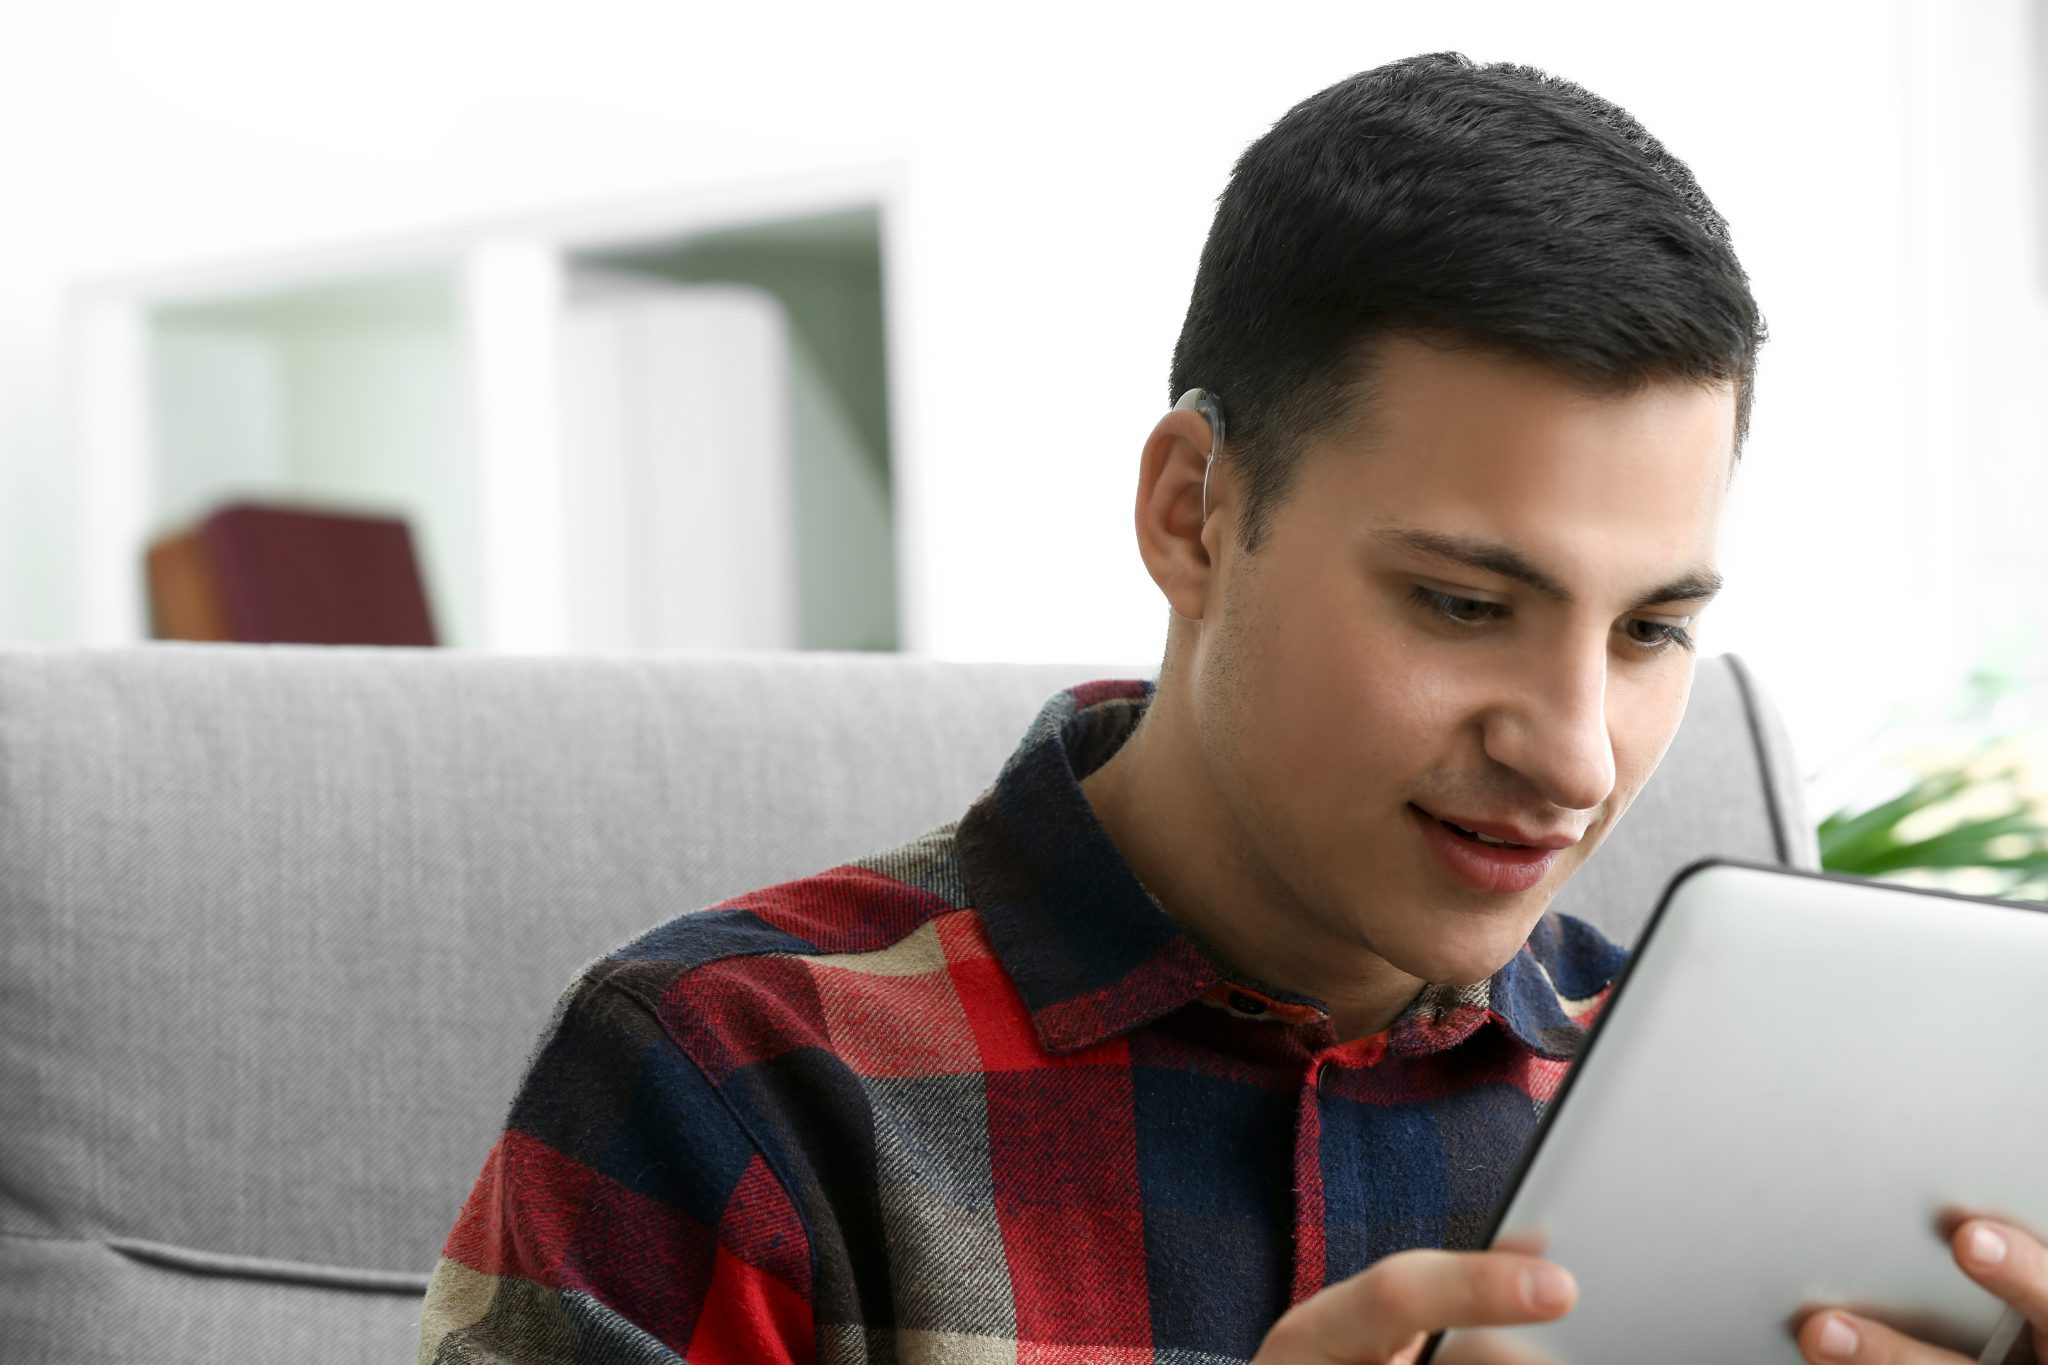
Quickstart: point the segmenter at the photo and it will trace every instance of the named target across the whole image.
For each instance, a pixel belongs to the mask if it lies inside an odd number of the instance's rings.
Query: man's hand
[[[2029,1325],[2034,1360],[2048,1361],[2048,1252],[2038,1240],[2014,1228],[1984,1219],[1972,1219],[1959,1226],[1951,1238],[1951,1249],[1958,1263],[1978,1284],[2019,1310]],[[1972,1359],[1912,1339],[1865,1318],[1832,1309],[1815,1312],[1800,1325],[1797,1341],[1806,1359],[1819,1365],[1959,1365]]]
[[[1446,1328],[1538,1323],[1562,1317],[1575,1302],[1577,1287],[1569,1273],[1554,1263],[1516,1251],[1457,1252],[1417,1250],[1389,1255],[1358,1274],[1327,1287],[1286,1312],[1267,1335],[1252,1365],[1411,1365],[1432,1333]],[[1465,1337],[1435,1359],[1447,1365],[1531,1361],[1541,1358],[1494,1341]]]

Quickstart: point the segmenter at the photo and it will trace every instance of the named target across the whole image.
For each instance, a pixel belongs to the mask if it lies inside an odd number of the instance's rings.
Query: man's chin
[[[1404,954],[1397,964],[1405,973],[1431,983],[1453,987],[1465,986],[1488,980],[1511,961],[1522,948],[1542,911],[1537,909],[1520,928],[1495,924],[1474,927],[1464,934],[1446,934],[1434,943],[1414,945],[1414,952]]]

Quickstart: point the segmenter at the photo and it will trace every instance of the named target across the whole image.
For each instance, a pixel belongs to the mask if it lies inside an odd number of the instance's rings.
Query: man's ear
[[[1197,410],[1176,408],[1162,417],[1150,433],[1142,453],[1135,512],[1138,547],[1148,571],[1176,615],[1195,621],[1204,618],[1214,575],[1215,553],[1228,529],[1232,510],[1225,461],[1220,455],[1208,477],[1209,519],[1202,523],[1203,484],[1211,438],[1210,422]]]

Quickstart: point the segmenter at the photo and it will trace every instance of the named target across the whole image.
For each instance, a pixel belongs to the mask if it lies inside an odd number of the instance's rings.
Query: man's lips
[[[1555,830],[1546,831],[1508,821],[1490,819],[1459,813],[1434,811],[1417,805],[1413,808],[1431,818],[1492,839],[1541,850],[1559,850],[1574,845],[1582,839],[1582,834]]]
[[[1514,895],[1529,891],[1544,880],[1559,855],[1559,849],[1577,841],[1570,836],[1549,836],[1548,846],[1491,844],[1455,831],[1451,823],[1411,804],[1408,809],[1424,845],[1439,866],[1456,882],[1469,889],[1499,895]],[[1511,825],[1482,821],[1478,823],[1513,832],[1527,833]]]

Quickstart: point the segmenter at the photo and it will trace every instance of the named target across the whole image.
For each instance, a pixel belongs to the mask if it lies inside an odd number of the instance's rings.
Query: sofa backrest
[[[510,656],[416,649],[157,644],[122,649],[0,646],[0,1226],[0,1336],[11,1360],[403,1359],[420,1288],[491,1143],[548,1010],[581,965],[654,922],[903,841],[955,817],[986,787],[1040,705],[1061,685],[1145,669],[944,663],[881,655]],[[1706,854],[1814,865],[1784,739],[1736,662],[1704,661],[1688,718],[1657,779],[1559,905],[1631,939],[1673,871]]]

